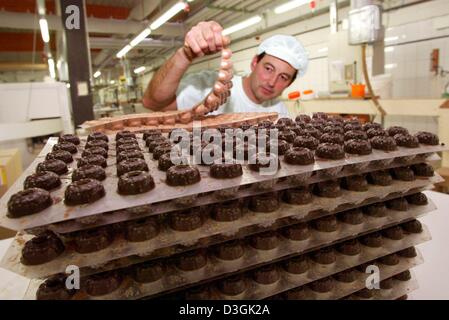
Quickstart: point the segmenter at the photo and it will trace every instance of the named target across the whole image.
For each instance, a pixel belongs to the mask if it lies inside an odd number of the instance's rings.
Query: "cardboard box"
[[[22,173],[22,161],[20,151],[17,149],[2,149],[0,152],[0,186],[8,188],[13,184]]]

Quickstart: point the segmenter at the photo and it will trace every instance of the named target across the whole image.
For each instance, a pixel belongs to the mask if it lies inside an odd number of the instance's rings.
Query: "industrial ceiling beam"
[[[129,41],[125,39],[105,38],[99,37],[89,37],[90,48],[95,49],[95,48],[100,49],[120,49],[124,47]],[[168,48],[182,45],[182,41],[177,41],[149,39],[145,39],[135,47],[144,49],[147,48]]]

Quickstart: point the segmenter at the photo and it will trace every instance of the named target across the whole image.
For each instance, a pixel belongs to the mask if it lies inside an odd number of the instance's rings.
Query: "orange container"
[[[288,99],[292,100],[300,97],[300,92],[298,91],[292,91],[294,92],[290,92],[288,95]]]
[[[365,87],[367,87],[363,84],[351,84],[351,96],[354,98],[364,98],[365,96]]]

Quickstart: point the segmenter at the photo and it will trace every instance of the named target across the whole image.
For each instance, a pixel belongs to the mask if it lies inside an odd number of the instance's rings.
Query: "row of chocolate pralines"
[[[180,291],[174,294],[159,298],[164,299],[208,300],[216,296],[211,292],[218,291],[222,299],[224,297],[237,299],[242,298],[250,289],[252,284],[256,283],[259,289],[264,286],[276,286],[282,276],[292,279],[299,277],[303,279],[309,274],[313,277],[315,264],[322,270],[321,264],[330,267],[336,262],[331,258],[335,256],[335,250],[338,250],[339,245],[335,245],[336,249],[332,248],[327,248],[308,253],[307,255],[301,255],[289,258],[273,264],[270,264],[216,281]],[[418,256],[414,247],[408,248],[388,255],[318,280],[311,282],[300,287],[294,288],[276,295],[275,299],[310,299],[310,291],[306,296],[307,288],[316,294],[323,294],[332,292],[337,283],[349,284],[361,279],[362,275],[366,276],[367,267],[372,265],[379,266],[394,266],[400,263],[400,259],[408,259]],[[403,281],[407,281],[411,278],[409,274],[398,274],[395,279]],[[391,281],[380,282],[380,289],[391,289]],[[370,294],[364,292],[360,295],[368,299]],[[317,259],[328,262],[334,261],[330,263],[317,262]],[[357,243],[357,240],[352,240],[348,242],[353,242]],[[346,255],[348,258],[352,255]],[[333,270],[328,268],[329,272]]]
[[[313,272],[313,263],[330,267],[336,263],[336,253],[351,257],[360,254],[363,245],[369,248],[382,247],[382,237],[395,240],[401,240],[393,235],[399,230],[409,233],[418,233],[422,231],[422,226],[416,219],[385,230],[381,233],[376,232],[321,249],[302,255],[295,256],[274,264],[270,264],[212,283],[217,286],[221,293],[228,296],[234,296],[244,293],[248,286],[248,280],[252,279],[261,285],[268,285],[273,284],[280,280],[282,270],[291,276],[304,275],[309,272]],[[129,276],[137,283],[151,283],[162,279],[169,268],[175,268],[182,272],[197,272],[207,266],[212,254],[220,260],[229,261],[240,259],[246,253],[241,241],[234,240],[222,244],[208,250],[204,249],[195,250],[165,259],[152,260],[125,268],[96,274],[82,279],[81,289],[91,296],[99,297],[112,293],[119,288],[125,277]],[[57,275],[46,280],[39,288],[37,292],[37,299],[70,299],[77,291],[67,289],[65,285],[65,276]],[[398,252],[361,265],[354,269],[364,273],[369,265],[377,265],[381,264],[391,266],[398,265],[400,257],[412,258],[417,255],[413,246]],[[192,299],[210,299],[210,284],[189,290],[185,294],[185,298]],[[350,283],[356,280],[351,272],[347,270],[332,276],[339,282]],[[254,246],[257,242],[264,245],[265,250],[269,250],[263,236],[257,241],[249,239],[250,245]],[[313,289],[318,292],[326,292],[330,290]],[[318,285],[311,283],[312,288]]]
[[[131,242],[141,242],[151,240],[158,236],[163,229],[168,227],[176,231],[190,231],[200,228],[209,215],[215,220],[221,215],[237,217],[241,217],[245,210],[241,210],[242,204],[236,200],[232,207],[222,208],[221,206],[205,207],[195,211],[169,213],[167,216],[162,216],[140,219],[93,229],[84,230],[64,235],[64,241],[52,232],[48,231],[41,234],[26,242],[22,250],[21,263],[27,265],[40,265],[51,261],[57,258],[67,249],[83,254],[94,253],[107,248],[117,239],[124,239]],[[272,249],[276,248],[279,243],[278,235],[294,241],[302,241],[310,238],[312,229],[322,232],[333,232],[338,230],[339,222],[351,225],[361,225],[365,220],[364,215],[377,218],[384,218],[388,213],[387,209],[402,211],[408,210],[409,204],[416,205],[425,205],[429,202],[423,193],[416,193],[403,198],[398,198],[365,206],[361,208],[349,210],[336,214],[313,220],[307,223],[300,223],[284,228],[278,232],[268,232],[252,237],[255,248],[265,250],[264,243]]]

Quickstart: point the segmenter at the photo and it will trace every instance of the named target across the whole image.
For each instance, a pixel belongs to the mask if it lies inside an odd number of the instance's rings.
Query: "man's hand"
[[[185,41],[185,47],[190,48],[192,53],[193,53],[193,57],[190,57],[190,53],[186,53],[190,59],[216,53],[220,51],[230,43],[229,38],[222,35],[223,28],[215,21],[209,21],[207,22],[200,22],[195,26],[186,34]]]

